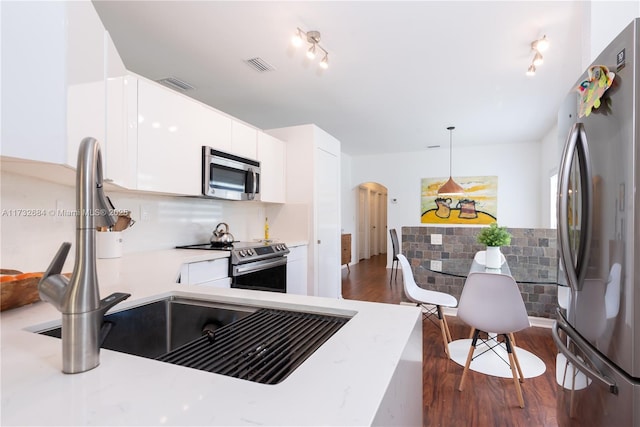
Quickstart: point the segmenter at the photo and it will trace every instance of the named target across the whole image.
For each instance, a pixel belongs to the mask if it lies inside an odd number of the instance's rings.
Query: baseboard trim
[[[554,323],[554,319],[546,318],[542,318],[533,316],[529,316],[529,319],[531,326],[551,329]],[[443,314],[450,316],[457,316],[457,308],[443,307]],[[417,304],[409,302],[401,301],[400,304],[401,305],[415,306]]]

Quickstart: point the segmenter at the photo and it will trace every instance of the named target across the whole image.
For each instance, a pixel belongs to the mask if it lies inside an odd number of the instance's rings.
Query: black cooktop
[[[206,243],[180,246],[176,246],[176,249],[190,249],[211,250],[225,250],[229,251],[234,248],[234,244],[229,242],[224,243],[222,242],[213,242],[209,243]],[[238,242],[233,242],[236,243]]]

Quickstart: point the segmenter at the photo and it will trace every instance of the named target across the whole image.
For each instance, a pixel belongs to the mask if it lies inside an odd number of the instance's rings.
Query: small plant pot
[[[501,254],[499,246],[486,246],[486,255],[485,264],[486,268],[492,268],[497,269],[501,268],[502,260]]]

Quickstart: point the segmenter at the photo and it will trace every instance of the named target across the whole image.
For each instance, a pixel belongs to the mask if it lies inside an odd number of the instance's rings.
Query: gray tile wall
[[[511,245],[500,247],[515,278],[516,276],[529,316],[554,318],[557,304],[557,285],[548,283],[554,281],[557,274],[556,229],[507,228],[512,235]],[[459,299],[465,279],[430,271],[428,267],[431,260],[472,259],[477,251],[484,250],[485,246],[476,242],[476,236],[479,231],[479,227],[449,227],[415,226],[413,227],[401,227],[401,251],[409,260],[417,283],[424,288],[450,293]],[[434,245],[430,243],[432,234],[442,234],[442,245]]]

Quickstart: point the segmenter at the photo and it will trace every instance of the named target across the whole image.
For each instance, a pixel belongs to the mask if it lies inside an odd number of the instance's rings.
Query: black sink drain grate
[[[282,381],[350,319],[345,317],[269,309],[260,309],[245,318],[216,330],[208,327],[205,335],[157,358],[157,360],[265,384],[276,384]]]

